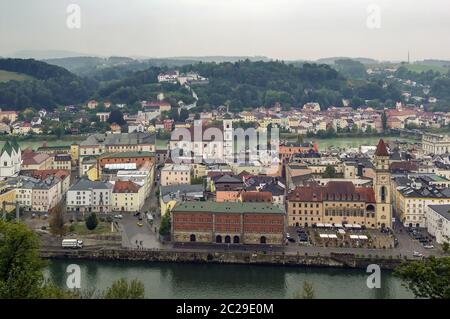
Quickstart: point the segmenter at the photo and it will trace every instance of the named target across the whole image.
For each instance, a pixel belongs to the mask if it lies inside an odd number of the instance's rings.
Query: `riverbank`
[[[187,263],[234,264],[259,265],[286,266],[326,267],[341,268],[366,269],[369,264],[378,264],[382,269],[392,270],[406,260],[395,257],[375,256],[359,256],[354,254],[332,253],[328,256],[301,254],[287,254],[283,252],[269,252],[219,251],[211,252],[203,251],[161,250],[135,250],[119,248],[108,248],[104,249],[82,249],[78,250],[46,249],[41,250],[40,257],[47,259],[60,259],[106,261],[137,261],[154,262]]]

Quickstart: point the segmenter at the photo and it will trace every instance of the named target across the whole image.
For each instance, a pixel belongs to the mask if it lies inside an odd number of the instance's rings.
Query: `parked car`
[[[423,258],[425,256],[421,253],[416,251],[413,252],[413,257],[419,258]]]
[[[122,219],[123,217],[123,215],[119,214],[117,214],[113,217],[117,219]]]
[[[433,249],[434,247],[435,246],[431,244],[427,244],[423,246],[425,249]]]
[[[294,238],[290,237],[289,237],[286,239],[290,242],[295,243],[296,242]]]
[[[141,222],[137,222],[137,226],[142,227],[143,225],[143,223]]]

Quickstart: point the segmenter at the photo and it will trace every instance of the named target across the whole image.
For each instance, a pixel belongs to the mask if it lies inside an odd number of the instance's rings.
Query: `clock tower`
[[[374,158],[375,176],[373,182],[376,204],[376,219],[377,223],[375,227],[380,228],[387,227],[391,228],[392,214],[392,198],[390,182],[389,161],[389,154],[384,142],[381,138],[378,144]]]

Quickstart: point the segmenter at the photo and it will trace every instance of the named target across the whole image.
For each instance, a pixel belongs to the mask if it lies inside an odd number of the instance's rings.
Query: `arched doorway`
[[[191,234],[190,236],[190,240],[191,242],[195,242],[196,240],[196,235],[195,234]]]
[[[222,243],[222,236],[221,235],[217,235],[216,238],[216,243]]]
[[[231,243],[231,238],[228,234],[226,237],[225,235],[225,243]]]
[[[296,227],[299,227],[299,223],[297,221],[295,224]]]
[[[234,236],[233,239],[233,243],[238,244],[240,241],[239,236]]]
[[[375,212],[375,208],[374,205],[370,204],[368,206],[367,204],[366,211],[369,212]]]
[[[260,243],[262,244],[266,244],[266,237],[265,236],[261,236],[260,239]]]
[[[308,223],[305,222],[304,227],[308,227]]]

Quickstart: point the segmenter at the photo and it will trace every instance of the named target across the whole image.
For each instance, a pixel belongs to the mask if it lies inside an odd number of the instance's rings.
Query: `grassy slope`
[[[0,82],[7,82],[11,80],[22,81],[27,80],[31,80],[34,78],[32,77],[27,75],[14,72],[4,71],[6,70],[0,70]]]
[[[448,72],[450,68],[436,66],[432,65],[412,64],[387,63],[380,63],[378,64],[373,64],[366,66],[369,68],[381,67],[386,68],[398,67],[402,66],[406,68],[411,71],[420,73],[423,72],[430,70],[436,71],[444,74]]]

